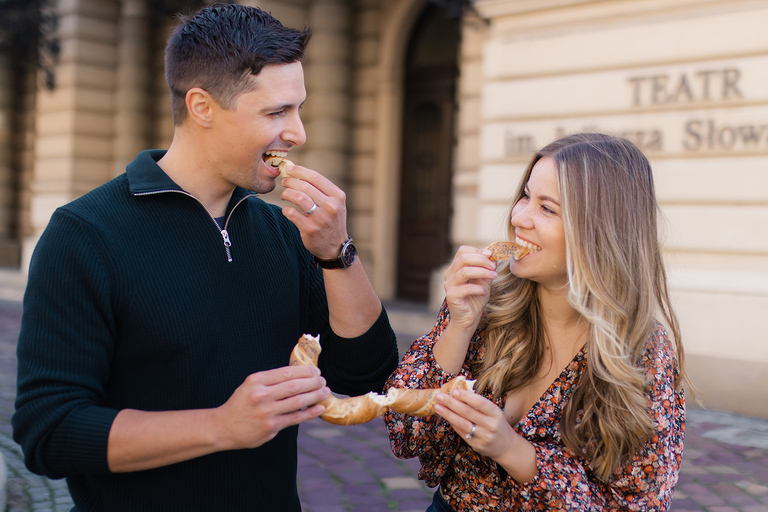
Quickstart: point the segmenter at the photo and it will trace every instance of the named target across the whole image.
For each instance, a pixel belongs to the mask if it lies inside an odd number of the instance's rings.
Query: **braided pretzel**
[[[389,409],[402,414],[425,417],[433,415],[437,392],[449,393],[455,389],[463,389],[472,390],[475,381],[465,379],[463,376],[458,376],[437,389],[417,389],[391,388],[385,396],[373,392],[355,397],[339,398],[332,395],[320,402],[325,408],[325,412],[319,417],[330,423],[340,425],[350,425],[368,422],[377,417],[381,416]],[[298,341],[290,356],[290,365],[308,365],[317,366],[318,359],[321,349],[318,338],[305,333]]]

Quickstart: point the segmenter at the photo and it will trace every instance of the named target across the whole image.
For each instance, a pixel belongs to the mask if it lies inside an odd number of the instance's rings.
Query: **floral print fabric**
[[[477,453],[439,416],[424,418],[408,416],[389,411],[385,416],[393,453],[400,458],[419,457],[422,466],[418,476],[431,487],[441,485],[442,494],[455,511],[506,510],[523,511],[556,510],[579,511],[661,511],[669,509],[681,462],[685,424],[684,394],[675,392],[674,387],[679,372],[674,351],[662,326],[657,324],[655,331],[649,339],[641,362],[649,379],[648,401],[657,431],[630,462],[617,470],[607,483],[594,476],[588,461],[578,457],[561,442],[558,426],[562,410],[586,366],[586,348],[581,350],[531,409],[514,428],[536,448],[538,472],[530,482],[519,484],[491,459]],[[443,303],[434,330],[414,342],[385,387],[420,388],[437,388],[455,376],[444,372],[435,361],[431,348],[449,322],[449,312]],[[472,339],[461,375],[473,380],[470,365],[482,359],[484,349],[481,331]],[[494,402],[503,409],[505,400],[503,396]],[[486,398],[492,399],[491,393],[485,393]]]

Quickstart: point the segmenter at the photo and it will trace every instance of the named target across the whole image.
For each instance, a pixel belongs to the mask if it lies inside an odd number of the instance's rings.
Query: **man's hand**
[[[282,184],[285,188],[281,195],[281,199],[293,203],[300,210],[290,207],[283,208],[283,215],[296,225],[299,230],[305,247],[319,259],[332,259],[336,258],[343,243],[348,237],[346,221],[346,195],[339,187],[317,172],[301,166],[295,166],[291,171],[290,176],[282,180]],[[317,208],[313,210],[315,204]]]
[[[325,380],[320,375],[318,369],[307,366],[288,366],[250,375],[235,391],[228,401],[217,409],[217,422],[222,435],[223,449],[253,448],[262,445],[275,437],[279,431],[289,426],[298,424],[318,416],[324,411],[324,407],[316,404],[330,395],[330,391],[325,385]]]

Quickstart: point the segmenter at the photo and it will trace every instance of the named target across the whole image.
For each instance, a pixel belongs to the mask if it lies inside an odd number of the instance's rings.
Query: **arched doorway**
[[[35,103],[37,69],[16,55],[0,55],[0,136],[0,268],[8,268],[19,269],[21,262],[21,238],[25,233],[29,223],[29,201],[28,185],[32,171],[31,154],[34,148],[34,114],[30,109]]]
[[[398,231],[397,278],[397,299],[425,302],[429,299],[429,283],[431,273],[446,262],[451,256],[450,236],[452,159],[454,149],[455,87],[457,75],[457,54],[459,47],[459,19],[447,17],[445,11],[430,3],[424,10],[412,33],[406,55],[404,86],[399,223]]]

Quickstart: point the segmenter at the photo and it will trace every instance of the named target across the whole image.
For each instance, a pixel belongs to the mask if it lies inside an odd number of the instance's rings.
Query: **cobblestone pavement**
[[[392,455],[383,422],[379,419],[362,425],[341,427],[315,419],[301,426],[299,438],[299,469],[298,484],[304,512],[377,512],[381,511],[424,512],[431,500],[432,491],[416,478],[419,467],[417,460],[399,460]],[[713,411],[689,410],[683,465],[672,508],[673,512],[768,512],[768,421],[746,418]],[[21,311],[17,296],[0,286],[0,451],[8,467],[7,500],[6,512],[54,512],[71,510],[72,504],[64,480],[51,480],[32,474],[24,467],[19,447],[12,441],[10,421],[13,409],[16,366],[15,349]],[[400,343],[408,343],[413,336],[405,334]]]

